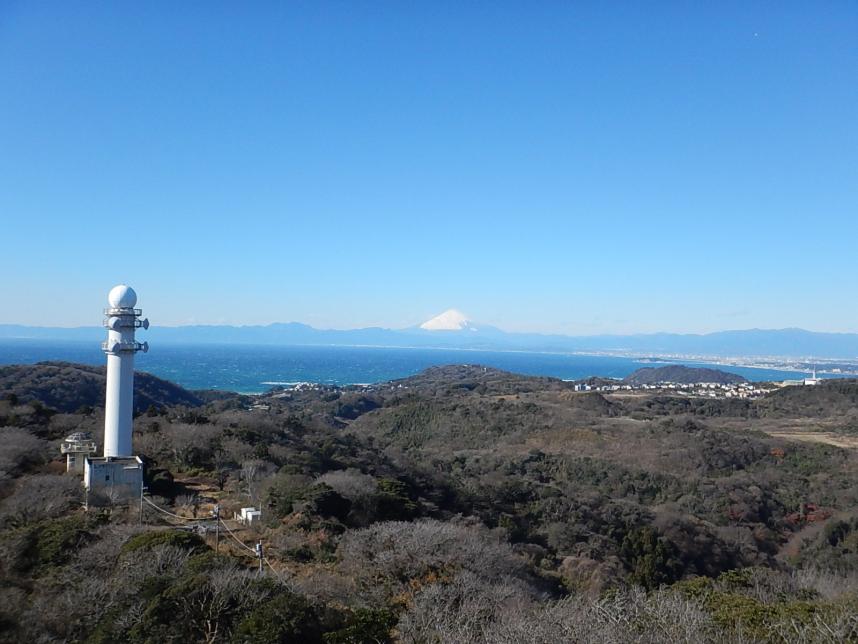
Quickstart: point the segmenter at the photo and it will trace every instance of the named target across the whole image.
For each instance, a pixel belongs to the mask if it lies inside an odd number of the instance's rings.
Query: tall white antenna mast
[[[148,319],[139,320],[142,310],[134,308],[138,300],[135,291],[130,287],[123,284],[114,287],[108,294],[109,307],[104,310],[105,316],[104,325],[108,330],[108,340],[102,344],[102,348],[107,355],[107,368],[105,414],[104,457],[131,457],[132,451],[133,390],[134,368],[134,355],[138,351],[148,352],[148,342],[141,343],[135,342],[135,330],[139,328],[148,329],[149,325]]]

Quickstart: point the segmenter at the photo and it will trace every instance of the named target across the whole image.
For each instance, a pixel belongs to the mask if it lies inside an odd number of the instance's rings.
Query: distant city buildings
[[[766,387],[759,383],[736,383],[732,384],[712,383],[672,383],[668,382],[653,384],[632,385],[618,382],[617,384],[594,386],[583,384],[575,384],[574,391],[581,391],[618,392],[623,391],[644,391],[648,392],[665,391],[673,395],[713,398],[731,398],[748,399],[760,397],[773,390],[772,386]]]
[[[641,391],[663,391],[673,395],[703,397],[708,398],[728,398],[751,399],[760,397],[778,388],[789,386],[813,386],[821,384],[824,380],[816,377],[815,372],[813,377],[800,380],[789,380],[771,383],[754,383],[750,382],[729,384],[717,383],[675,383],[667,382],[652,384],[633,385],[620,382],[614,384],[597,386],[579,383],[574,385],[574,391],[579,392],[593,391],[604,392]]]

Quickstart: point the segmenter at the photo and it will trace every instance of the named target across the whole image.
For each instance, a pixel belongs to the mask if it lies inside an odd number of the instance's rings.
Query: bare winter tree
[[[378,486],[376,479],[353,468],[345,470],[340,470],[328,472],[317,478],[317,482],[328,486],[345,498],[357,503],[363,502],[377,492]]]
[[[848,606],[840,605],[832,612],[823,614],[819,613],[814,614],[809,621],[790,619],[775,623],[771,628],[773,639],[788,644],[839,644],[843,642],[852,642],[858,640],[858,614]]]
[[[0,482],[7,478],[16,476],[29,467],[46,461],[48,457],[50,446],[48,442],[38,438],[25,429],[14,427],[1,427],[0,432]]]
[[[144,550],[137,550],[123,555],[119,561],[118,569],[122,571],[122,576],[128,580],[129,587],[137,587],[148,577],[165,576],[174,579],[181,575],[190,557],[190,552],[185,549],[170,545],[160,545]]]
[[[82,500],[80,480],[72,476],[43,474],[38,476],[24,476],[17,480],[11,495],[0,504],[0,522],[8,526],[21,526],[62,515]]]
[[[398,627],[404,642],[463,642],[504,644],[574,642],[584,644],[607,644],[680,642],[687,644],[741,641],[741,635],[734,638],[716,625],[697,603],[678,594],[657,592],[649,595],[639,589],[622,592],[597,600],[574,596],[555,602],[543,603],[535,601],[508,584],[486,586],[477,576],[470,573],[463,573],[451,583],[431,585],[416,596],[413,604],[400,620]]]
[[[258,460],[248,460],[243,463],[240,472],[240,490],[254,505],[258,505],[262,494],[262,489],[261,482],[271,474],[272,467],[270,463]]]
[[[205,642],[210,643],[229,640],[226,630],[236,614],[242,614],[247,612],[270,596],[270,586],[263,586],[257,583],[259,577],[253,572],[232,564],[210,574],[190,592],[182,596],[180,600],[185,606],[184,613],[198,632],[202,633]]]
[[[477,526],[427,519],[413,522],[389,522],[377,523],[367,528],[346,533],[339,544],[338,553],[341,571],[357,580],[366,590],[366,598],[375,593],[381,597],[413,582],[422,584],[433,578],[444,578],[458,571],[469,571],[483,580],[484,584],[506,583],[519,585],[529,595],[540,595],[521,558],[517,556],[499,534]]]

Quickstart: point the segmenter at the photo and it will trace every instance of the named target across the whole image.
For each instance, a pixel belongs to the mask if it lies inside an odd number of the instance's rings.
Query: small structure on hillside
[[[61,445],[61,453],[67,457],[67,472],[82,474],[84,473],[85,459],[96,452],[96,444],[90,432],[75,432],[65,438]]]
[[[804,386],[815,386],[820,384],[822,379],[817,377],[816,369],[814,366],[812,377],[804,379]]]
[[[244,507],[246,508],[241,508],[240,513],[235,513],[235,520],[246,526],[251,527],[257,526],[261,520],[261,511],[256,509],[255,507]]]

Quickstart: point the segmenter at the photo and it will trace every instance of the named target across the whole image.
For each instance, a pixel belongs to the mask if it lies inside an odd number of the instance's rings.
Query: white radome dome
[[[133,308],[137,302],[137,296],[133,288],[123,284],[112,287],[108,295],[108,301],[111,308]]]

